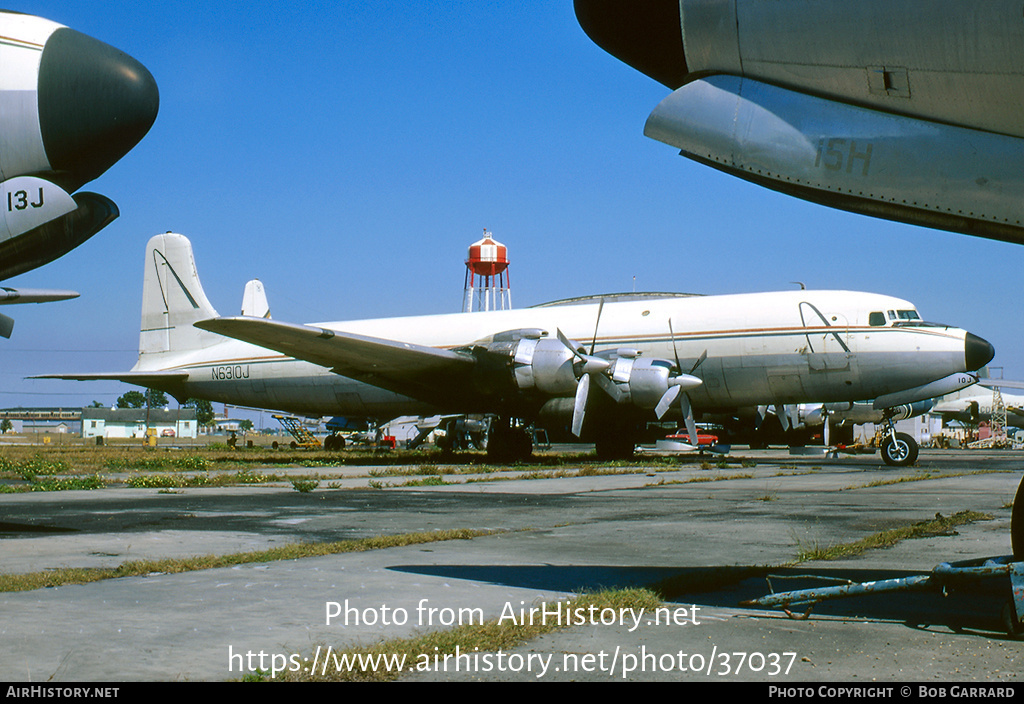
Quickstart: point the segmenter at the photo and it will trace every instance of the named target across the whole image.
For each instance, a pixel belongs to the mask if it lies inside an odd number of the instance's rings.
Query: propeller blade
[[[781,404],[775,404],[774,409],[782,427],[783,431],[788,431],[790,428],[789,417],[784,406]]]
[[[576,356],[580,356],[580,352],[564,334],[560,329],[556,329],[556,335],[558,340],[566,347]]]
[[[605,299],[601,298],[599,304],[598,312],[596,317],[594,334],[592,340],[592,344],[590,350],[590,354],[593,355],[595,350],[596,344],[596,340],[598,332],[599,325],[602,313]]]
[[[756,412],[755,431],[760,429],[761,426],[767,418],[769,410],[767,406],[757,406]]]
[[[577,437],[581,436],[587,401],[588,400],[590,381],[590,375],[584,375],[580,380],[576,390],[572,423],[572,433]]]
[[[684,393],[680,395],[680,408],[685,421],[690,440],[690,444],[696,447],[699,445],[698,435],[694,417],[689,399],[687,395]]]
[[[610,360],[600,357],[585,354],[575,347],[560,329],[556,329],[556,333],[557,337],[562,344],[572,352],[575,357],[584,362],[584,366],[579,373],[585,375],[604,371],[611,367],[612,363]]]
[[[708,354],[706,348],[700,356],[691,369],[689,374],[692,374],[707,358]]]
[[[790,427],[796,429],[801,423],[799,410],[799,406],[790,404],[784,407],[788,416]]]
[[[670,317],[668,322],[675,360],[677,369],[681,371],[682,367],[680,363],[672,322]]]
[[[613,380],[602,374],[597,374],[592,377],[601,389],[607,393],[616,403],[623,403],[626,399],[626,395]]]
[[[680,386],[676,385],[668,386],[668,388],[659,401],[655,408],[656,417],[660,420],[668,411],[682,390]]]

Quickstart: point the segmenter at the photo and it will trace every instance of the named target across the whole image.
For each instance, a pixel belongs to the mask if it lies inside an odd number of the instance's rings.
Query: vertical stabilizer
[[[198,350],[224,341],[223,337],[193,327],[194,322],[219,316],[207,298],[199,281],[190,241],[184,235],[167,233],[151,237],[146,250],[140,342],[140,355],[138,368],[151,366],[145,363],[148,355],[160,355]]]
[[[261,281],[257,279],[253,279],[246,284],[243,296],[241,315],[245,316],[271,319],[270,311],[265,289]]]

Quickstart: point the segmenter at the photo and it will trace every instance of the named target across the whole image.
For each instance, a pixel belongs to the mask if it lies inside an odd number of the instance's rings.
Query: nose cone
[[[687,70],[683,48],[679,0],[574,0],[575,11],[579,23],[588,36],[603,49],[617,58],[674,90],[685,82]]]
[[[104,43],[68,28],[60,28],[52,34],[44,47],[39,71],[38,100],[40,127],[47,158],[56,174],[55,180],[68,190],[74,190],[103,173],[137,144],[154,123],[159,108],[159,95],[155,81],[147,69],[135,59]]]
[[[965,338],[965,360],[967,371],[976,371],[990,362],[995,354],[994,347],[987,341],[968,332]]]

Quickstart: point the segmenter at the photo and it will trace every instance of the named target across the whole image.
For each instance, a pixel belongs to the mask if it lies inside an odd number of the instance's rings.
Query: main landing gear
[[[488,434],[487,447],[488,460],[497,463],[508,463],[520,461],[528,461],[532,456],[533,441],[531,429],[527,426],[517,424],[508,418],[498,417],[492,421]]]

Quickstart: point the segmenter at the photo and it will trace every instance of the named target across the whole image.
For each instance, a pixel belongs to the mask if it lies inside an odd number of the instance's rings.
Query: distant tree
[[[165,393],[155,389],[148,389],[146,395],[146,405],[150,408],[162,408],[168,405],[169,401]]]
[[[242,419],[239,423],[240,428],[247,433],[252,431],[254,426],[253,422],[248,419]]]
[[[215,418],[215,413],[211,402],[203,399],[189,399],[182,405],[187,408],[195,408],[197,423],[202,427],[212,425]]]
[[[90,406],[92,408],[101,408],[105,407],[104,404],[96,400],[93,400]]]
[[[5,418],[0,423],[0,432],[5,434],[10,431],[13,427],[11,421]]]
[[[133,390],[127,392],[117,399],[117,408],[141,408],[145,406],[147,397],[138,391]]]

